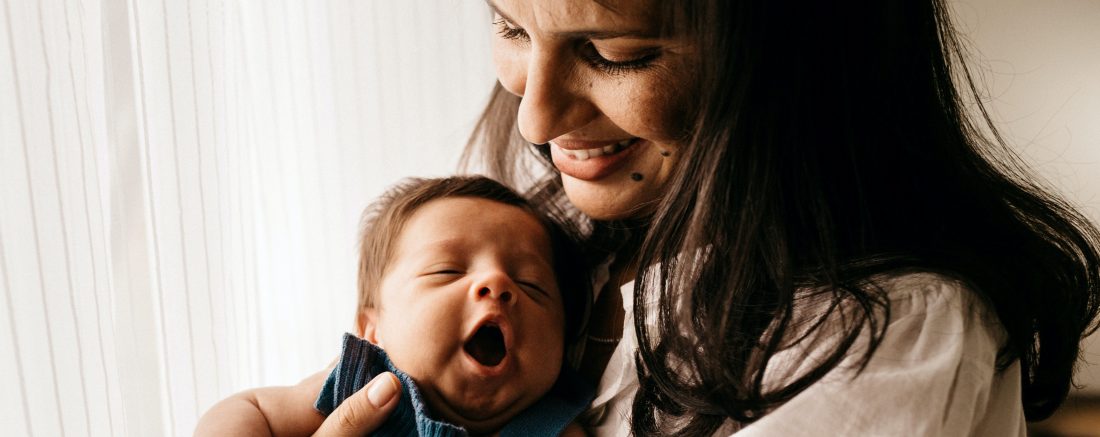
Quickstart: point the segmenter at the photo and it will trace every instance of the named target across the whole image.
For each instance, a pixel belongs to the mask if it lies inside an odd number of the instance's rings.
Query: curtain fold
[[[3,213],[0,217],[0,352],[0,382],[10,389],[0,396],[0,419],[5,435],[189,435],[199,415],[217,400],[247,387],[292,383],[324,367],[338,352],[340,334],[352,326],[355,299],[356,238],[360,211],[381,190],[403,176],[448,174],[494,80],[488,63],[489,13],[476,2],[137,0],[3,0],[0,63],[0,179]]]

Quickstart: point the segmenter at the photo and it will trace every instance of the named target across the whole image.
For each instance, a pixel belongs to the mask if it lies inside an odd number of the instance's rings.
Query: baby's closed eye
[[[433,263],[422,268],[419,276],[440,275],[460,275],[465,273],[465,267],[457,263],[449,262],[444,262],[440,263]]]
[[[519,280],[515,282],[520,286],[526,289],[537,293],[543,297],[549,298],[550,294],[545,286],[541,285],[538,280]]]

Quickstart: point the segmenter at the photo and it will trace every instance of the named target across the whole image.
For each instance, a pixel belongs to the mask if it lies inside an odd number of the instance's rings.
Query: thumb
[[[314,435],[316,437],[358,437],[373,432],[382,425],[396,406],[400,397],[400,381],[389,371],[376,376],[366,386],[347,398],[328,416]]]

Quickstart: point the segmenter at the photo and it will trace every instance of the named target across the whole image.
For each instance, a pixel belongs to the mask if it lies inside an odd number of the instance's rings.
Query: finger
[[[386,372],[376,376],[366,386],[347,398],[328,416],[314,435],[316,437],[358,437],[374,431],[384,423],[397,404],[400,397],[400,383],[392,373]]]

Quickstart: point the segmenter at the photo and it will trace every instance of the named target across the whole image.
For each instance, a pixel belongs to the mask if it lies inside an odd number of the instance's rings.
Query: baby
[[[454,177],[442,179],[417,179],[398,185],[369,208],[364,218],[359,271],[359,303],[356,316],[357,337],[345,334],[342,357],[320,391],[315,407],[326,415],[379,372],[392,371],[404,386],[400,404],[377,435],[560,435],[589,403],[593,392],[563,364],[564,345],[579,335],[587,294],[587,277],[570,241],[554,223],[542,217],[519,195],[492,180],[479,177]],[[252,390],[249,403],[263,419],[252,422],[267,425],[275,436],[297,430],[278,430],[279,416],[302,413],[300,387]],[[224,407],[227,399],[205,415],[240,414],[241,408]]]

